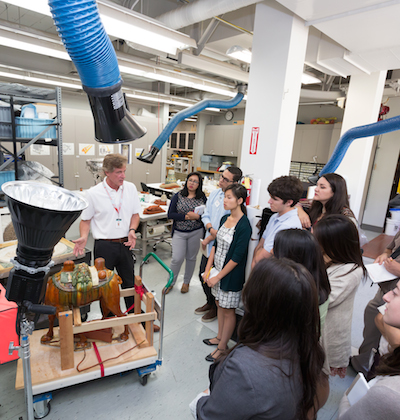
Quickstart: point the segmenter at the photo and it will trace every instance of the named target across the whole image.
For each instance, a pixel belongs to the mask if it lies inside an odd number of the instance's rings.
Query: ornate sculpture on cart
[[[40,339],[43,344],[50,342],[54,335],[53,331],[54,321],[59,312],[76,307],[84,306],[99,299],[104,318],[110,312],[119,317],[124,316],[120,308],[120,291],[119,286],[122,282],[121,278],[112,271],[105,268],[105,260],[102,258],[96,258],[94,267],[90,267],[85,263],[75,265],[73,261],[68,261],[64,262],[63,269],[48,279],[45,300],[45,305],[56,306],[56,315],[49,315],[49,331]],[[127,341],[129,333],[128,327],[126,324],[124,331],[120,336],[120,341]]]

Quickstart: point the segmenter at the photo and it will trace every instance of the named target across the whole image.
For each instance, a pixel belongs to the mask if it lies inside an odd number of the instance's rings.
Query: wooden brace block
[[[154,335],[153,327],[154,321],[150,320],[146,321],[145,325],[146,337],[147,340],[152,347],[153,344],[153,333]],[[148,292],[145,294],[147,295],[146,308],[146,313],[155,311],[154,310],[154,297],[152,293]]]
[[[137,323],[133,324],[129,324],[129,328],[136,343],[143,343],[139,345],[139,348],[143,348],[151,346],[150,345],[146,338],[145,332],[142,325]]]
[[[137,314],[132,314],[125,316],[93,321],[84,323],[83,322],[81,326],[73,327],[73,333],[76,334],[83,333],[88,331],[92,331],[120,325],[126,325],[137,322],[137,323],[144,322],[157,319],[157,312],[150,312],[150,313]]]
[[[61,370],[65,370],[69,369],[74,368],[74,349],[73,326],[73,322],[72,311],[59,312],[59,326],[60,344],[61,366]]]
[[[136,314],[140,314],[141,312],[141,299],[138,293],[135,293],[134,298],[134,313]],[[140,276],[135,276],[134,282],[135,286],[142,286],[142,280]]]
[[[73,317],[74,323],[73,321],[74,326],[80,326],[82,323],[80,309],[79,307],[74,307],[73,310]]]
[[[136,296],[136,293],[134,288],[128,288],[126,289],[121,289],[120,292],[120,297]],[[145,293],[142,297],[142,303],[143,301],[145,305],[147,299],[146,294]]]

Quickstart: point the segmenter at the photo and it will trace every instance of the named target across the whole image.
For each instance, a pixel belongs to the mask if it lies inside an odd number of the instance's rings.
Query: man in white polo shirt
[[[303,229],[299,219],[295,205],[301,198],[303,191],[302,184],[299,179],[293,176],[283,176],[274,180],[269,184],[268,189],[270,196],[269,202],[271,211],[276,213],[270,219],[260,241],[253,254],[252,267],[261,259],[268,258],[272,255],[272,251],[274,240],[276,233],[282,230],[293,228]]]
[[[130,288],[134,286],[134,263],[132,251],[136,243],[136,231],[140,221],[139,214],[141,207],[136,188],[133,183],[124,181],[125,177],[127,158],[119,154],[108,154],[103,161],[103,167],[106,177],[102,182],[89,189],[85,196],[90,205],[82,212],[80,226],[80,238],[74,241],[75,245],[74,251],[75,256],[83,255],[90,229],[95,240],[94,249],[94,258],[103,257],[107,268],[111,270],[115,268],[122,279],[122,288]],[[134,304],[134,297],[125,297],[125,302],[128,309]]]

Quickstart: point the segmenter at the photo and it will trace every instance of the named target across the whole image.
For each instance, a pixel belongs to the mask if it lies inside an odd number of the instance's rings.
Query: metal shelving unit
[[[303,182],[308,182],[308,178],[314,175],[319,173],[323,168],[326,165],[322,163],[300,162],[296,161],[291,161],[290,170],[290,175],[296,176],[298,178]]]
[[[0,165],[0,172],[10,166],[13,159],[14,165],[15,179],[18,180],[18,172],[17,161],[20,156],[24,159],[24,153],[32,144],[39,144],[57,147],[58,155],[58,173],[52,181],[60,186],[64,185],[63,157],[62,138],[62,123],[61,100],[61,88],[49,89],[33,88],[27,93],[15,89],[10,85],[0,84],[0,100],[7,102],[10,106],[11,122],[1,122],[2,125],[11,125],[12,131],[11,136],[0,136],[0,149],[5,152],[11,155],[12,159],[6,161]],[[56,104],[56,111],[57,115],[51,124],[43,125],[43,130],[32,139],[26,138],[16,137],[16,127],[14,105],[18,104],[23,105],[38,102],[52,104]],[[57,138],[47,141],[42,138],[51,127],[56,125]],[[12,151],[5,147],[3,143],[12,143]],[[21,149],[16,150],[19,142]]]

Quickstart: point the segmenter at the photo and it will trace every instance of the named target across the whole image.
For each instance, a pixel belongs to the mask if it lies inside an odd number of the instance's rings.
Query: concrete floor
[[[217,328],[217,321],[205,324],[200,321],[201,317],[194,314],[194,309],[205,303],[203,291],[197,276],[197,267],[188,294],[181,294],[180,289],[183,279],[181,274],[175,287],[166,297],[163,363],[150,377],[146,386],[141,386],[136,370],[122,375],[117,374],[112,376],[54,391],[50,414],[45,418],[49,420],[95,418],[99,420],[117,418],[121,420],[138,419],[192,419],[188,406],[196,394],[208,388],[208,372],[210,364],[203,359],[210,352],[210,348],[202,343],[202,339],[213,337]],[[24,392],[14,390],[16,362],[11,362],[0,366],[0,419],[11,420],[27,419],[25,411]],[[363,312],[365,305],[376,292],[376,286],[371,287],[369,282],[361,284],[356,295],[353,319],[352,344],[355,352],[362,340]],[[337,377],[330,379],[331,390],[328,402],[318,413],[318,420],[335,419],[341,397],[356,375],[350,367],[345,380]],[[149,290],[153,290],[157,298],[161,300],[161,291],[168,279],[167,272],[152,258],[149,263],[144,266],[143,279]],[[156,253],[168,266],[171,258],[171,247],[166,244],[159,244]],[[139,256],[135,268],[138,274],[141,259]],[[90,316],[96,316],[97,310],[93,305]],[[158,334],[155,333],[155,346],[158,350]],[[377,234],[368,233],[370,240]]]

